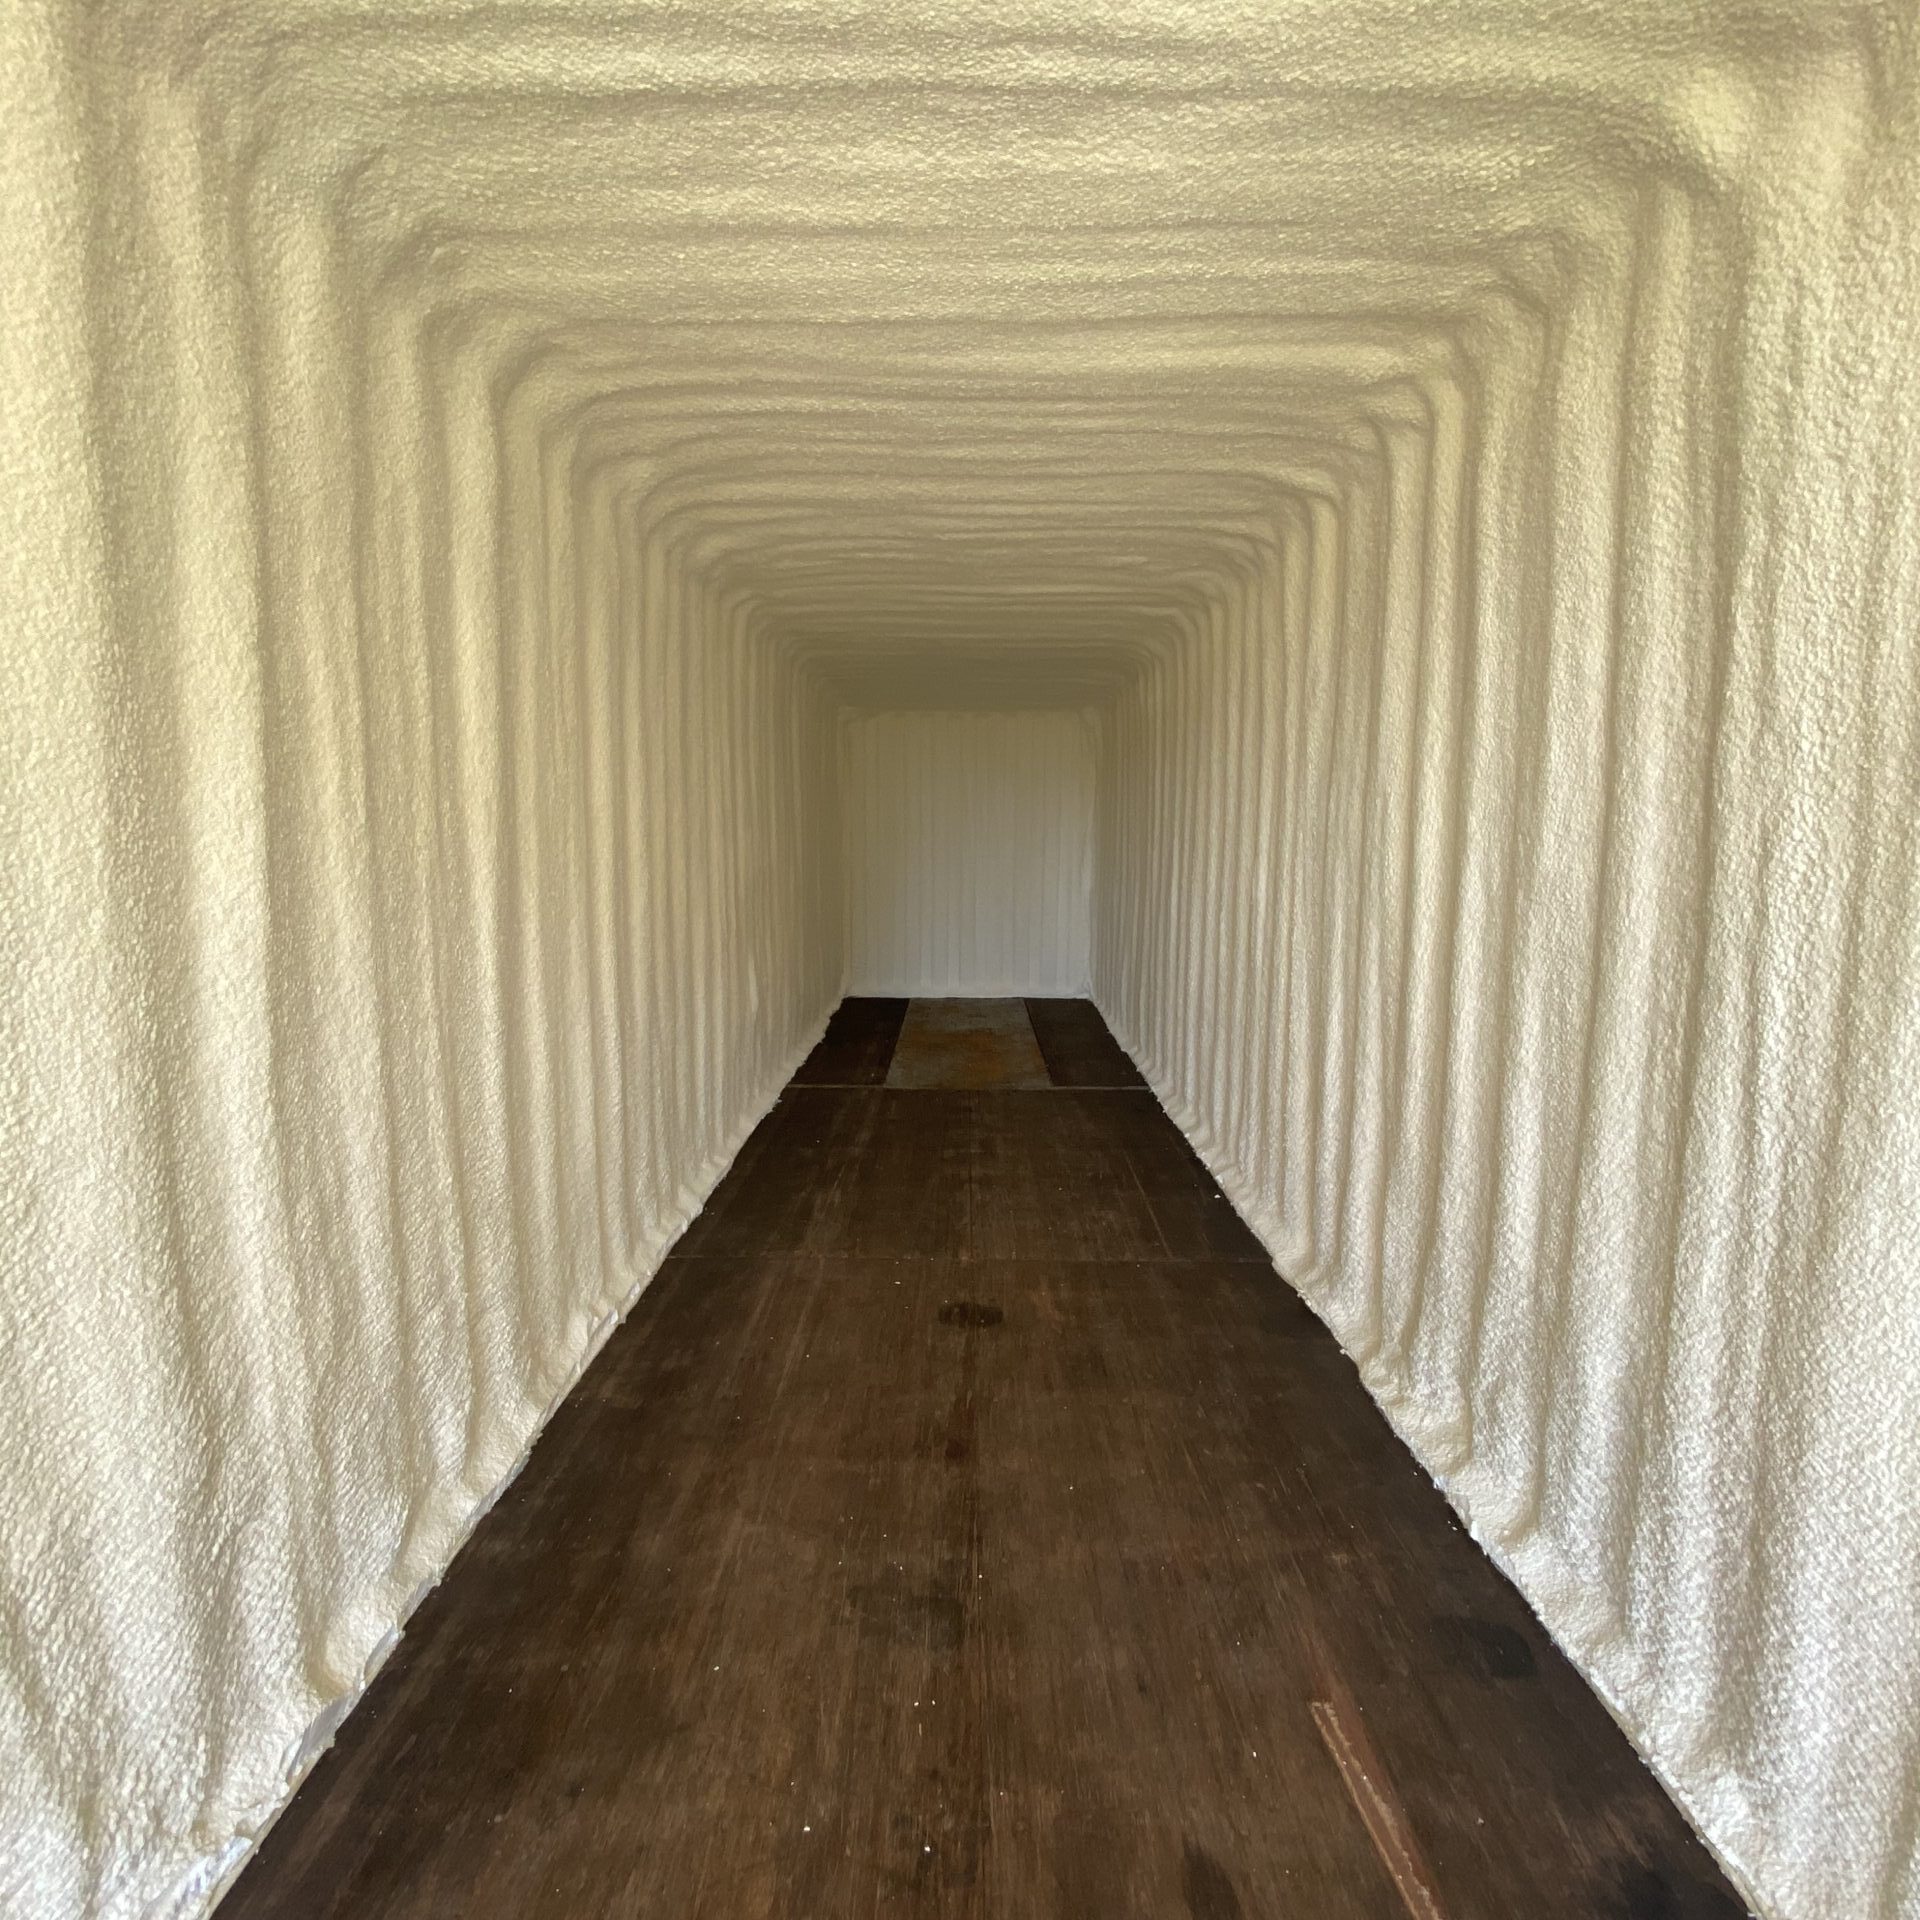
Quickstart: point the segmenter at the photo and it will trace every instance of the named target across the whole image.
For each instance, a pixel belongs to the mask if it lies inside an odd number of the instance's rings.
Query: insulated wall
[[[509,318],[367,273],[300,180],[254,152],[239,174],[162,77],[86,66],[47,9],[7,8],[10,182],[30,214],[11,229],[6,434],[10,630],[0,656],[7,735],[0,1137],[0,1463],[0,1911],[25,1916],[194,1912],[281,1801],[366,1674],[809,1045],[840,991],[833,725],[809,675],[759,643],[650,503],[647,473],[595,446]]]
[[[1094,785],[1091,720],[1081,712],[928,712],[850,715],[844,723],[844,806],[849,992],[877,995],[1078,996],[1087,990],[1091,837]]]
[[[1286,1273],[1331,1325],[1389,1417],[1582,1667],[1765,1912],[1843,1917],[1920,1914],[1920,626],[1913,93],[1883,145],[1859,95],[1830,91],[1813,125],[1780,110],[1761,171],[1728,203],[1654,174],[1594,192],[1532,301],[1485,307],[1446,364],[1367,401],[1368,446],[1277,514],[1273,534],[1220,574],[1203,616],[1117,701],[1102,768],[1093,982],[1104,1013]]]

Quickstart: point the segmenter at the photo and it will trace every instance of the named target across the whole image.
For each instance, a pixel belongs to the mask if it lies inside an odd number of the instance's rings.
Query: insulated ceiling
[[[228,156],[272,275],[303,272],[327,324],[373,332],[443,407],[477,352],[493,407],[522,409],[578,481],[603,475],[623,511],[739,602],[765,643],[799,650],[855,704],[1066,704],[1102,698],[1243,580],[1287,499],[1335,499],[1378,458],[1381,433],[1430,413],[1434,386],[1470,378],[1474,353],[1526,353],[1528,337],[1565,324],[1581,254],[1617,245],[1655,166],[1707,188],[1739,169],[1772,81],[1804,73],[1804,44],[1836,29],[1820,7],[1745,33],[1671,5],[1537,8],[1518,28],[1509,6],[922,10],[357,7],[298,3],[232,11],[173,6],[123,12],[115,26],[129,61],[170,66]],[[404,398],[379,375],[340,401],[369,440]],[[289,259],[288,222],[307,250],[338,243],[328,258]]]

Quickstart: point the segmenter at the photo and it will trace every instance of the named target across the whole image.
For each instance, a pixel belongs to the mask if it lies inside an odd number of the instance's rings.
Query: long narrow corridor
[[[475,1537],[221,1909],[230,1916],[794,1916],[1298,1916],[1300,1920],[1700,1920],[1744,1911],[1629,1745],[1379,1417],[1339,1348],[1269,1264],[1088,1003],[849,1001]]]

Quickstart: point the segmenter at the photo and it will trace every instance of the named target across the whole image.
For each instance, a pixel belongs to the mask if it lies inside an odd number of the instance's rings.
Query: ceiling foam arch
[[[14,1608],[0,1643],[0,1905],[31,1913],[194,1914],[232,1873],[813,1038],[848,977],[843,736],[889,714],[954,715],[978,739],[1091,743],[1089,986],[1156,1089],[1489,1551],[1509,1570],[1763,1912],[1795,1919],[1920,1912],[1920,1311],[1920,894],[1920,531],[1915,508],[1920,118],[1911,9],[1895,0],[1582,0],[961,7],[14,0],[0,29],[11,159],[7,649],[4,1067],[0,1551]]]

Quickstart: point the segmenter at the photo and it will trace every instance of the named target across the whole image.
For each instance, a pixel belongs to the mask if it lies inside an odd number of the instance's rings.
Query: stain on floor
[[[930,999],[911,1002],[884,1083],[893,1089],[1038,1089],[1053,1084],[1023,1001],[1015,1000]]]

